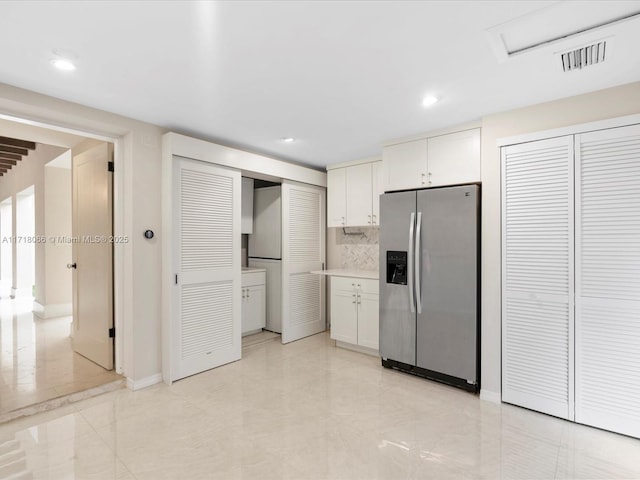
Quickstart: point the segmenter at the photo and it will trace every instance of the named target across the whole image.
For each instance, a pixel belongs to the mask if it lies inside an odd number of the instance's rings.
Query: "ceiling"
[[[382,143],[391,139],[439,129],[478,119],[484,115],[640,80],[640,67],[636,49],[640,42],[640,17],[505,58],[496,49],[495,26],[518,19],[537,32],[537,41],[553,16],[555,34],[571,27],[564,21],[610,17],[612,11],[627,12],[640,11],[640,1],[341,1],[253,1],[199,2],[146,0],[121,2],[0,1],[0,82],[106,110],[205,139],[319,167],[333,163],[380,155]],[[564,74],[554,53],[614,34],[616,47],[605,63]],[[75,60],[78,70],[63,73],[51,67],[54,49]],[[431,92],[442,99],[428,110],[421,106],[421,99]],[[518,24],[507,23],[513,33],[526,31]],[[282,142],[284,136],[297,139],[291,143]],[[522,45],[520,36],[511,43]]]

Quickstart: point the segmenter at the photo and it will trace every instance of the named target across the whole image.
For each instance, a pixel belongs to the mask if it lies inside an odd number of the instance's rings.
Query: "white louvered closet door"
[[[640,286],[640,126],[631,126],[576,135],[576,388],[575,421],[640,438]]]
[[[240,172],[196,160],[174,157],[173,173],[174,269],[176,273],[171,330],[171,380],[175,380],[240,359],[241,355],[241,302],[240,298],[241,272],[240,264],[241,180]]]
[[[325,276],[309,273],[315,270],[322,270],[325,262],[325,241],[326,231],[325,198],[326,192],[324,188],[290,182],[282,182],[282,244],[283,294],[282,311],[282,343],[288,343],[324,331],[326,327],[325,306]]]
[[[573,137],[569,136],[511,146],[502,149],[502,338],[502,400],[507,402],[567,419],[573,419],[573,261],[574,257],[573,212]]]

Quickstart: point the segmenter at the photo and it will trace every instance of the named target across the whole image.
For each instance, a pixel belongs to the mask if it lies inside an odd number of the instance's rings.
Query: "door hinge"
[[[113,327],[109,329],[109,338],[114,338],[115,336],[115,327]]]
[[[108,164],[108,171],[110,172],[114,172],[114,163],[113,161],[109,161]]]

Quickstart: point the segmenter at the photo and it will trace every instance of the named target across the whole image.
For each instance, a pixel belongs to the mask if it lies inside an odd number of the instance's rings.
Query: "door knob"
[[[67,264],[67,268],[70,269],[77,269],[77,263],[75,262],[73,263]]]

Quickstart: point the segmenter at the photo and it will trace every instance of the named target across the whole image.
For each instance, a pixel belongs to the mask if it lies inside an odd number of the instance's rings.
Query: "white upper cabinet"
[[[327,227],[341,227],[346,226],[346,168],[338,168],[336,169],[328,170],[327,175],[328,192],[327,195]]]
[[[426,186],[427,166],[427,139],[421,139],[419,140],[384,147],[383,152],[383,182],[385,191],[409,189]]]
[[[360,226],[379,225],[379,195],[383,193],[382,184],[382,178],[381,161],[374,161],[330,169],[327,173],[328,191],[328,227]]]
[[[427,182],[428,186],[437,186],[479,182],[480,178],[480,129],[473,129],[427,139],[427,154],[428,162]]]
[[[253,200],[254,180],[250,178],[242,177],[241,190],[241,234],[253,234]]]
[[[382,161],[378,161],[371,164],[372,170],[372,213],[373,225],[379,225],[380,213],[380,195],[384,193],[382,164]]]
[[[363,164],[346,167],[346,200],[347,222],[347,226],[360,226],[372,224],[372,170],[370,162]]]
[[[383,181],[384,191],[391,191],[478,182],[481,180],[480,173],[480,128],[458,132],[383,147]]]

